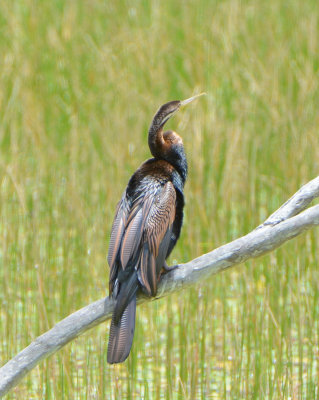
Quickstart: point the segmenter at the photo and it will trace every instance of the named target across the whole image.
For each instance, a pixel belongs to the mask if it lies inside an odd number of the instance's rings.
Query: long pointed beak
[[[201,96],[206,95],[206,93],[204,92],[202,93],[201,93],[190,98],[184,100],[180,102],[180,106],[183,106],[188,104],[196,99]]]

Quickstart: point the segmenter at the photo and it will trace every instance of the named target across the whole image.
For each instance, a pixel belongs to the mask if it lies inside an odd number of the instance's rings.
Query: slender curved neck
[[[175,168],[179,174],[181,176],[183,185],[184,185],[187,177],[188,169],[187,159],[184,150],[184,148],[181,148],[181,152],[180,150],[178,156],[177,160],[175,157],[174,163],[171,163]]]
[[[187,161],[183,145],[169,146],[165,143],[163,136],[163,124],[157,126],[152,123],[152,124],[149,130],[148,142],[150,150],[153,156],[157,159],[161,159],[166,161],[170,163],[177,171],[181,177],[184,185],[187,175],[187,169],[188,171]]]
[[[179,108],[181,101],[172,101],[161,106],[153,118],[148,134],[148,142],[151,153],[155,158],[164,160],[170,163],[178,172],[184,183],[187,175],[187,162],[182,140],[173,140],[178,139],[178,135],[171,131],[163,132],[163,127],[168,120]]]
[[[154,117],[148,133],[148,142],[150,150],[152,154],[155,158],[162,158],[162,154],[164,150],[163,128],[164,125],[166,121],[165,120],[163,124],[163,117],[162,119],[158,112]]]

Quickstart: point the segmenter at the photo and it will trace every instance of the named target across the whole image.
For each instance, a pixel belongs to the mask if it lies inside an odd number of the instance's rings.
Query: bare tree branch
[[[313,199],[319,196],[319,176],[318,176],[303,186],[289,199],[264,222],[263,225],[272,225],[280,222],[286,219],[296,215],[305,209]]]
[[[156,299],[162,297],[195,284],[200,281],[227,268],[270,252],[289,240],[314,226],[319,225],[319,204],[305,210],[312,200],[319,196],[319,176],[305,185],[293,196],[275,212],[260,226],[248,234],[197,258],[185,264],[181,264],[175,269],[161,278]],[[26,348],[0,368],[0,396],[4,395],[12,388],[16,386],[21,379],[43,359],[54,353],[78,336],[111,317],[114,305],[112,300],[107,297],[91,304],[73,313],[58,323],[50,330],[37,338]],[[155,298],[147,298],[140,293],[138,304]]]

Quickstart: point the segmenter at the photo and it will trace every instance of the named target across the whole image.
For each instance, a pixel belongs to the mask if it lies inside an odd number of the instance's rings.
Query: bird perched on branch
[[[149,129],[148,142],[153,158],[144,162],[132,176],[118,205],[112,228],[108,254],[108,262],[110,267],[109,288],[110,295],[116,301],[111,323],[107,356],[107,360],[110,364],[123,362],[128,356],[132,345],[135,327],[136,301],[137,291],[141,289],[146,295],[156,296],[158,280],[162,272],[169,270],[165,260],[169,256],[179,237],[183,220],[183,214],[184,200],[183,189],[187,175],[187,162],[181,137],[176,133],[170,130],[163,132],[164,125],[180,108],[196,99],[201,94],[182,101],[171,101],[161,106],[155,115]]]

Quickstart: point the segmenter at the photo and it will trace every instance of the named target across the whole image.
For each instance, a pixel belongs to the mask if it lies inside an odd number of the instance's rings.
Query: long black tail
[[[136,293],[133,298],[124,311],[117,326],[115,323],[114,313],[111,322],[107,356],[107,360],[109,364],[119,363],[123,362],[129,355],[133,340],[135,327],[136,301]]]
[[[129,355],[133,340],[135,327],[136,303],[136,294],[138,287],[138,279],[135,271],[127,282],[123,282],[116,300],[116,303],[112,318],[110,329],[107,357],[107,361],[111,364],[124,362]]]

